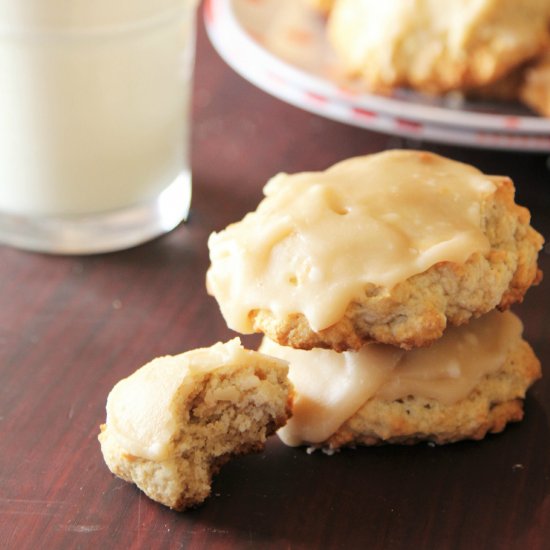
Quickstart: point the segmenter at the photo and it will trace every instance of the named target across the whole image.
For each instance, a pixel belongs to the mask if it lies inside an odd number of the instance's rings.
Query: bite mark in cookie
[[[227,343],[192,351],[180,355],[157,358],[117,384],[108,396],[106,424],[102,426],[99,438],[104,458],[110,470],[119,477],[135,484],[151,498],[173,509],[180,510],[200,504],[210,495],[212,477],[231,456],[261,450],[267,437],[286,422],[291,410],[292,389],[287,377],[287,362],[244,349],[236,339]]]

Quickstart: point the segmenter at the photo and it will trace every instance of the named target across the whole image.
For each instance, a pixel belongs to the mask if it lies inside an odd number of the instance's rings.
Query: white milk
[[[0,0],[0,212],[20,215],[59,216],[105,212],[152,200],[178,177],[188,172],[188,98],[193,58],[195,1],[189,0]]]

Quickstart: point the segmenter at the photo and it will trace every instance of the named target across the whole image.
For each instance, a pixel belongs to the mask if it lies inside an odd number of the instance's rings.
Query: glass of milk
[[[81,254],[104,252],[130,247],[169,231],[187,217],[191,195],[191,179],[189,163],[189,102],[194,56],[196,0],[0,0],[0,242],[27,249],[54,253]]]

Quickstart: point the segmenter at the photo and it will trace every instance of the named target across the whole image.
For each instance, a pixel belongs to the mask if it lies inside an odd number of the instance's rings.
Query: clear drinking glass
[[[191,176],[189,162],[189,105],[194,57],[196,0],[0,0],[0,242],[27,249],[56,253],[79,254],[103,252],[127,248],[169,231],[187,217],[191,197]]]

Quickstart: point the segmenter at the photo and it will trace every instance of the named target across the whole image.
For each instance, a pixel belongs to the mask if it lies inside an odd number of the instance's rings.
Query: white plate
[[[306,8],[300,0],[205,0],[204,11],[207,32],[214,46],[229,65],[246,79],[265,91],[287,102],[314,113],[349,124],[387,133],[423,140],[480,147],[515,150],[550,152],[550,120],[533,115],[527,109],[515,104],[466,101],[456,95],[443,98],[430,98],[405,90],[398,90],[390,97],[363,93],[355,88],[353,82],[336,77],[338,70],[334,55],[325,39],[324,20]]]

